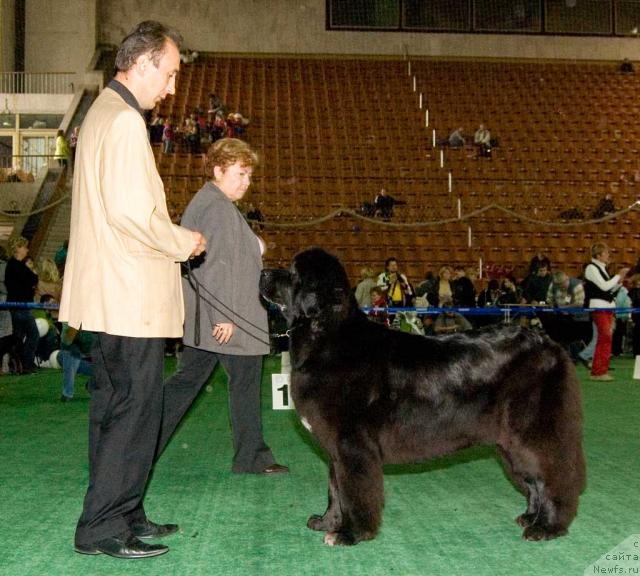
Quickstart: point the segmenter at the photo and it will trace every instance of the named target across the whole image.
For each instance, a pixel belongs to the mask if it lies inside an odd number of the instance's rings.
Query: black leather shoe
[[[179,530],[179,526],[175,524],[157,524],[147,519],[143,522],[130,525],[130,528],[133,535],[140,539],[160,538],[175,533]]]
[[[275,463],[263,469],[262,474],[267,475],[281,474],[285,473],[289,473],[289,467]]]
[[[116,558],[127,559],[146,558],[161,555],[169,551],[168,546],[157,544],[147,544],[136,538],[130,531],[120,535],[103,539],[89,546],[77,545],[75,547],[76,552],[89,555],[105,554]]]

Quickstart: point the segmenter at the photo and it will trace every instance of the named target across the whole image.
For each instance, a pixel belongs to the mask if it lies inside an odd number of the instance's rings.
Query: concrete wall
[[[15,40],[14,17],[14,0],[0,0],[0,72],[14,70],[14,52]]]
[[[83,73],[92,58],[96,44],[96,0],[26,0],[25,72],[70,72]]]
[[[186,45],[193,49],[214,52],[288,53],[374,55],[402,55],[405,44],[410,54],[443,57],[555,58],[564,59],[617,60],[627,57],[633,60],[640,60],[640,42],[633,38],[583,38],[504,35],[425,34],[380,32],[344,32],[325,30],[325,0],[153,0],[98,0],[98,37],[100,42],[116,44],[141,20],[153,18],[175,26],[184,34]]]

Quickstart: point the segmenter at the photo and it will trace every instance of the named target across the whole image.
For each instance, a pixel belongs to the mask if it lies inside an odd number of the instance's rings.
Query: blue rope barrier
[[[543,313],[582,314],[589,312],[603,310],[613,312],[617,314],[636,313],[640,312],[640,308],[599,308],[565,307],[531,306],[513,305],[515,306],[495,307],[430,307],[362,307],[363,312],[385,312],[389,313],[412,312],[431,315],[446,312],[456,312],[461,314],[474,316],[511,314],[532,315]]]
[[[59,304],[51,302],[44,303],[28,302],[0,302],[0,310],[5,309],[36,309],[59,310]]]

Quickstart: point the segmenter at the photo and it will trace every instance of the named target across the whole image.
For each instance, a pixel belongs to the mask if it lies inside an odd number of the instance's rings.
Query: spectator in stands
[[[434,325],[434,331],[436,335],[442,335],[471,330],[473,328],[470,322],[465,317],[458,313],[447,311],[439,314],[436,319]]]
[[[0,365],[4,372],[5,365],[4,358],[11,350],[13,346],[13,332],[11,314],[8,309],[0,309]],[[7,264],[7,255],[4,247],[0,246],[0,302],[5,302],[7,299],[7,289],[5,283],[5,272]]]
[[[386,260],[385,265],[385,269],[378,277],[377,284],[385,293],[389,307],[402,307],[411,306],[413,302],[414,292],[412,287],[406,276],[399,271],[398,262],[396,258],[392,257]]]
[[[514,304],[518,304],[520,301],[520,296],[517,288],[515,284],[511,278],[506,277],[501,280],[500,288],[501,294],[499,300],[499,305]]]
[[[210,124],[213,124],[215,119],[218,118],[224,119],[227,115],[227,111],[226,106],[219,96],[213,93],[209,94],[208,107],[208,120]]]
[[[416,289],[416,298],[426,298],[426,305],[437,306],[438,300],[438,280],[435,276],[432,271],[427,271],[425,275],[425,279],[420,283]]]
[[[549,258],[540,251],[531,259],[529,266],[529,275],[535,275],[539,267],[544,266],[549,270],[551,270],[551,263]]]
[[[451,132],[448,138],[448,143],[451,148],[460,148],[464,146],[466,141],[464,135],[464,131],[463,127],[460,127],[455,130]]]
[[[39,367],[50,367],[49,360],[52,353],[60,347],[60,335],[53,316],[54,311],[57,319],[57,310],[53,310],[42,308],[40,309],[33,309],[33,313],[39,333],[39,338],[36,350],[36,362]],[[58,304],[50,294],[43,294],[40,299],[40,303],[45,304]]]
[[[609,381],[613,380],[609,373],[613,324],[613,313],[605,309],[615,307],[615,295],[628,271],[628,268],[623,268],[613,277],[609,276],[606,267],[610,260],[610,254],[608,246],[603,243],[595,243],[591,249],[592,262],[586,266],[584,275],[587,307],[604,309],[592,311],[592,318],[597,327],[597,341],[591,371],[591,379],[598,381]]]
[[[183,215],[182,224],[203,230],[207,240],[208,252],[194,264],[189,280],[183,283],[185,304],[184,348],[178,369],[165,383],[163,420],[158,449],[160,455],[184,415],[219,363],[229,376],[229,403],[234,452],[232,472],[245,474],[272,474],[288,472],[288,468],[276,463],[273,454],[264,441],[261,422],[260,395],[263,356],[270,351],[264,335],[268,334],[267,313],[260,301],[258,287],[265,245],[252,231],[235,204],[243,198],[250,184],[252,173],[258,161],[257,155],[245,142],[235,139],[221,139],[209,148],[206,158],[206,172],[209,179],[191,200]]]
[[[552,339],[563,344],[571,351],[578,349],[574,343],[582,341],[590,330],[589,320],[585,314],[565,313],[558,312],[540,315],[540,319],[545,330]],[[583,284],[579,279],[570,277],[564,271],[556,271],[551,276],[552,281],[549,286],[545,300],[547,305],[556,308],[580,308],[584,306],[585,295]]]
[[[236,113],[231,113],[227,116],[226,123],[227,137],[232,138],[239,138],[243,136],[246,131],[246,127],[249,125],[250,121],[249,119],[244,117],[240,112],[234,112]]]
[[[474,144],[478,150],[478,156],[485,157],[491,157],[491,151],[492,147],[491,142],[491,134],[489,130],[485,128],[484,124],[480,124],[479,127],[474,134]]]
[[[451,306],[453,299],[453,292],[451,284],[452,274],[452,269],[448,266],[444,266],[440,268],[437,280],[437,300],[434,306]]]
[[[12,256],[8,261],[5,272],[5,282],[7,289],[7,301],[12,302],[30,303],[34,301],[34,297],[38,282],[38,275],[26,264],[28,253],[28,241],[23,237],[15,237],[8,241]],[[30,309],[12,308],[11,312],[12,324],[21,364],[21,373],[33,373],[37,369],[34,360],[39,338],[38,330],[33,316]]]
[[[478,307],[494,307],[499,305],[499,300],[502,293],[500,289],[500,285],[498,279],[491,279],[488,284],[487,288],[481,291],[476,302]]]
[[[43,259],[38,266],[38,284],[36,292],[37,299],[40,300],[43,295],[49,294],[57,304],[60,300],[62,289],[62,280],[57,266],[53,260],[49,259]]]
[[[625,58],[622,62],[619,67],[619,71],[624,74],[633,74],[635,71],[634,67],[631,61],[627,58]]]
[[[60,402],[68,402],[74,395],[74,390],[75,376],[79,374],[91,377],[94,375],[90,361],[91,357],[91,350],[93,339],[91,332],[79,330],[69,327],[67,323],[64,323],[60,340],[60,350],[57,356],[57,360],[62,369],[63,379],[62,394],[61,392]]]
[[[479,127],[474,134],[474,144],[477,146],[483,146],[490,147],[491,136],[490,131],[483,125],[485,124],[480,124]]]
[[[393,215],[393,206],[397,203],[393,197],[387,194],[386,189],[382,188],[376,196],[374,200],[374,215],[381,217],[385,220],[390,220]]]
[[[612,336],[612,355],[617,357],[624,353],[624,346],[630,315],[628,312],[616,312],[614,322],[614,328]],[[632,308],[632,302],[627,288],[622,284],[616,293],[615,304],[616,308]]]
[[[60,167],[67,167],[68,165],[70,154],[69,144],[62,130],[58,130],[55,142],[55,146],[54,157],[57,161]]]
[[[59,247],[54,256],[54,261],[58,269],[60,277],[64,277],[64,272],[68,251],[69,241],[68,239],[63,242],[63,245]]]
[[[80,128],[79,126],[75,126],[72,131],[69,142],[72,166],[75,162],[75,158],[77,143],[79,135]]]
[[[200,153],[200,142],[199,127],[197,122],[195,113],[191,113],[185,120],[183,129],[183,133],[187,146],[189,152],[193,154]]]
[[[634,312],[632,315],[633,326],[632,341],[632,351],[634,356],[640,356],[640,312]],[[640,308],[640,273],[636,273],[631,277],[629,295],[633,308]]]
[[[453,274],[454,278],[451,284],[453,300],[454,306],[461,307],[476,307],[476,290],[474,285],[470,278],[467,277],[466,272],[463,266],[455,266]]]
[[[594,210],[592,216],[593,219],[601,218],[611,213],[614,213],[616,210],[611,194],[607,193],[600,201]]]
[[[375,278],[375,274],[372,268],[367,266],[361,269],[361,280],[358,284],[355,291],[355,296],[359,306],[362,307],[372,307],[371,289],[377,285]]]
[[[522,298],[524,303],[535,305],[546,303],[547,296],[552,279],[549,269],[545,264],[539,264],[534,274],[533,272],[525,281]]]
[[[164,122],[162,134],[163,153],[168,154],[173,153],[174,149],[174,140],[175,136],[171,118],[167,118]]]

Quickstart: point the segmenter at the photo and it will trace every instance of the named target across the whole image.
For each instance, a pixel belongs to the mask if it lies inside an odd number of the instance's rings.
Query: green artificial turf
[[[233,475],[230,470],[232,452],[224,374],[219,370],[195,404],[156,468],[147,493],[146,508],[153,521],[180,523],[181,532],[165,540],[171,552],[158,558],[128,561],[101,556],[83,556],[73,552],[73,536],[87,482],[87,395],[81,385],[74,401],[64,404],[59,401],[61,373],[51,370],[24,377],[0,376],[0,575],[47,575],[60,576],[137,575],[365,575],[578,575],[609,550],[640,530],[638,511],[640,381],[632,380],[633,358],[614,359],[615,383],[588,382],[585,370],[579,366],[585,412],[585,448],[588,464],[588,485],[568,536],[545,543],[524,542],[513,518],[524,510],[525,500],[507,480],[491,448],[478,447],[421,465],[388,467],[385,479],[386,503],[383,527],[375,540],[349,548],[330,548],[322,544],[322,534],[306,529],[307,515],[323,512],[326,506],[327,470],[325,458],[291,411],[271,411],[270,373],[278,370],[279,360],[272,356],[266,360],[263,387],[263,422],[266,437],[279,462],[289,465],[292,473],[273,477]]]

